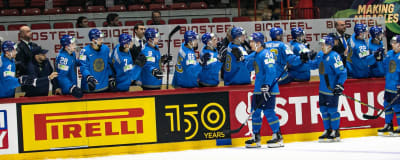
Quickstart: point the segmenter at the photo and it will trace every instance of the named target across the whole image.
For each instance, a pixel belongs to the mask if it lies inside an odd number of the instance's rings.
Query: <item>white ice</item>
[[[145,154],[123,155],[78,159],[81,160],[258,160],[262,159],[271,160],[283,160],[287,159],[294,160],[300,160],[304,159],[311,160],[400,160],[400,137],[383,137],[371,136],[373,137],[352,138],[344,139],[340,142],[334,143],[320,143],[316,141],[308,142],[304,142],[286,143],[284,148],[269,148],[265,145],[257,149],[247,149],[244,147],[220,148],[216,149],[190,150],[174,152],[150,153]]]

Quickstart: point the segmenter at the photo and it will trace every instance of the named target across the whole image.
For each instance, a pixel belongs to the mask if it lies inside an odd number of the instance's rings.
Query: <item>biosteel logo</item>
[[[102,110],[84,111],[70,112],[56,113],[34,114],[34,121],[35,139],[36,141],[47,140],[67,139],[89,137],[107,136],[126,135],[143,134],[143,122],[144,110],[141,108],[129,108],[125,109],[116,109]],[[136,128],[130,128],[127,126],[136,126]],[[134,125],[128,125],[131,123],[137,123]],[[119,123],[115,123],[116,119]]]

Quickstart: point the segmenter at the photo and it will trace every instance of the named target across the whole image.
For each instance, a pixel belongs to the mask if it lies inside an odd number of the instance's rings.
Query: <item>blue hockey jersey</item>
[[[72,54],[70,54],[62,48],[59,52],[59,54],[56,58],[55,66],[57,73],[58,71],[58,76],[57,78],[58,82],[63,94],[70,94],[70,88],[74,85],[78,86],[77,85],[77,78],[76,67],[78,66],[78,62],[76,58],[75,52],[72,52]]]
[[[382,62],[383,62],[383,66],[382,64],[379,68],[381,72],[385,73],[385,91],[392,93],[397,93],[397,89],[396,86],[399,85],[400,85],[400,55],[399,53],[395,53],[393,52],[395,51],[391,50],[389,51],[388,51]]]
[[[380,72],[382,71],[378,68],[380,67],[384,64],[383,63],[382,61],[378,62],[377,62],[369,67],[370,75],[370,76],[375,77],[382,77],[386,74],[384,72]],[[369,47],[368,47],[371,54],[372,54],[379,48],[383,48],[383,43],[381,40],[379,44],[372,43],[372,38],[370,38],[369,41]]]
[[[373,54],[370,54],[366,41],[362,40],[359,40],[355,38],[355,34],[353,34],[348,43],[350,46],[351,50],[349,54],[349,58],[347,60],[348,64],[347,67],[349,71],[349,75],[354,78],[368,78],[369,76],[369,66],[374,64],[375,62],[375,58]]]
[[[256,76],[255,83],[254,94],[261,94],[261,88],[263,84],[268,85],[273,88],[270,90],[272,95],[278,95],[279,93],[278,83],[275,83],[274,86],[271,86],[277,77],[276,62],[275,64],[276,55],[266,49],[264,49],[258,53],[255,53],[255,60],[254,67]]]
[[[347,71],[343,64],[343,63],[340,56],[337,52],[333,51],[332,51],[327,54],[324,54],[321,50],[317,55],[315,59],[308,62],[310,65],[311,69],[319,69],[319,76],[320,80],[319,93],[326,95],[333,95],[333,93],[331,89],[334,89],[337,84],[339,84],[343,85],[345,81],[347,78]],[[329,82],[330,88],[330,90],[327,86],[327,83],[325,82]],[[325,79],[328,78],[327,80]]]
[[[182,45],[179,51],[177,59],[177,65],[176,63],[175,70],[172,85],[176,88],[180,87],[185,88],[199,87],[198,86],[198,76],[201,71],[201,67],[197,61],[196,58],[194,50],[189,48],[185,47],[185,43],[182,43]]]
[[[15,61],[14,59],[10,59],[6,57],[5,58],[5,53],[2,53],[0,59],[0,70],[1,74],[0,79],[0,88],[1,86],[0,94],[0,98],[14,98],[15,94],[15,88],[19,87],[20,85],[18,78],[15,77]]]
[[[309,81],[310,79],[310,67],[308,63],[302,63],[297,66],[291,65],[289,68],[289,75],[291,75],[295,81]],[[291,43],[290,44],[294,55],[299,56],[301,51],[305,52],[306,53],[311,51],[303,44],[293,40],[289,42]]]
[[[225,62],[224,71],[224,85],[226,86],[230,85],[249,84],[251,83],[251,68],[248,68],[249,58],[246,51],[245,50],[242,46],[231,43],[229,43],[227,50],[226,58]],[[236,57],[233,55],[232,50],[234,48],[238,48],[240,52],[241,52],[245,59],[245,60],[241,61],[237,61]]]
[[[81,86],[83,91],[88,92],[90,92],[89,91],[86,78],[90,75],[94,77],[98,82],[94,91],[92,92],[99,92],[104,91],[108,89],[108,81],[109,77],[112,73],[110,67],[111,62],[112,64],[110,57],[109,59],[110,50],[107,46],[103,44],[98,52],[91,47],[90,43],[82,49],[79,56],[80,68],[80,72],[82,73],[82,77]]]
[[[300,57],[293,54],[293,53],[287,45],[280,41],[268,41],[270,42],[265,42],[265,46],[267,50],[268,50],[276,55],[276,61],[277,75],[280,75],[283,71],[284,73],[280,79],[279,81],[281,82],[285,81],[288,77],[288,72],[284,71],[284,69],[285,65],[289,64],[292,66],[298,66],[302,63]]]
[[[222,64],[217,58],[218,54],[218,52],[217,50],[213,50],[207,49],[207,45],[206,47],[205,45],[200,53],[200,57],[204,56],[207,52],[208,53],[210,54],[210,58],[207,62],[207,65],[203,66],[202,65],[202,70],[200,74],[199,75],[199,83],[200,83],[206,86],[215,86],[219,84],[219,71],[221,70]]]
[[[143,68],[141,75],[141,79],[142,83],[143,86],[149,88],[160,88],[162,83],[162,79],[157,79],[152,73],[153,69],[157,69],[161,70],[160,65],[161,67],[161,55],[157,45],[156,48],[150,47],[146,42],[144,49],[140,52],[145,55],[147,61]]]
[[[133,61],[130,52],[131,51],[125,52],[120,51],[120,44],[118,44],[113,50],[113,51],[110,55],[112,60],[114,71],[115,69],[116,86],[117,90],[122,91],[129,91],[129,88],[133,80],[138,80],[142,69],[141,67],[133,64]]]

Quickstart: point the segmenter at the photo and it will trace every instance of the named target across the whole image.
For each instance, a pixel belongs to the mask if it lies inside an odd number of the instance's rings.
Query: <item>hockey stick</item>
[[[377,115],[373,116],[365,114],[363,114],[363,118],[368,119],[376,119],[384,112],[391,108],[391,106],[400,96],[400,94],[397,94],[388,105],[385,109],[379,111]]]
[[[242,123],[240,127],[236,129],[230,130],[225,130],[224,133],[229,134],[236,133],[240,131],[247,123],[250,118],[251,118],[254,113],[255,113],[256,109],[254,109],[249,115],[244,123]],[[274,80],[272,83],[270,88],[272,89],[273,86],[277,83],[278,83],[279,80],[288,69],[287,65],[285,65],[284,69],[280,75],[275,79]],[[256,108],[259,108],[261,103],[258,103]],[[265,100],[267,100],[266,96],[267,95],[263,94]]]
[[[181,29],[181,26],[179,25],[175,27],[170,33],[168,39],[168,57],[170,57],[170,48],[171,38],[175,33]],[[166,89],[170,88],[169,87],[169,78],[170,68],[169,64],[170,66],[169,60],[167,63],[167,84]]]

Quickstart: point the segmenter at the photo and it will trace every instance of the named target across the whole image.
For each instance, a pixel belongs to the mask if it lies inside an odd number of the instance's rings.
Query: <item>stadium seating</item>
[[[131,11],[146,11],[147,9],[148,8],[144,5],[130,5],[129,7],[128,5],[128,10]]]
[[[169,19],[168,22],[168,24],[187,24],[187,20],[185,19]]]
[[[12,8],[20,8],[25,7],[25,0],[9,0],[9,7]]]
[[[19,15],[19,11],[16,9],[3,9],[5,10],[1,10],[0,14],[3,16],[18,16]]]
[[[151,25],[153,21],[152,20],[148,20],[146,23],[147,25]],[[166,24],[164,20],[161,20],[160,23],[162,24]]]
[[[58,8],[44,9],[43,14],[46,15],[58,14],[62,14],[63,12],[63,10],[62,9],[57,7]]]
[[[30,7],[35,7],[44,8],[45,6],[45,0],[31,0],[30,5]]]
[[[103,27],[105,27],[109,24],[106,22],[107,21],[103,22]],[[122,22],[120,20],[119,25],[119,26],[123,26]]]
[[[125,5],[115,5],[115,6],[107,8],[107,11],[110,12],[121,12],[126,11],[126,9]]]
[[[8,30],[11,31],[19,30],[20,28],[20,27],[24,26],[28,26],[25,24],[10,24],[12,25],[8,25]]]
[[[137,24],[138,23],[140,23],[144,24],[144,22],[140,20],[138,21],[125,21],[125,26],[133,26]]]
[[[194,2],[190,3],[190,8],[193,9],[207,9],[208,6],[207,5],[205,2]]]
[[[252,20],[248,17],[233,17],[232,20],[234,22],[243,22],[250,21]]]
[[[195,18],[191,20],[192,25],[193,24],[198,23],[210,23],[210,22],[208,18]]]
[[[68,0],[53,0],[53,7],[66,7],[68,4]]]
[[[88,12],[94,13],[95,12],[104,12],[107,10],[103,7],[105,6],[88,6],[86,10]]]
[[[150,4],[149,6],[149,10],[167,10],[168,8],[163,4]]]
[[[66,13],[73,14],[78,13],[82,13],[83,12],[83,8],[81,7],[66,7],[65,12]]]
[[[31,27],[32,30],[49,29],[51,29],[51,25],[48,23],[40,23],[36,24],[32,24]]]
[[[5,6],[2,0],[0,2],[0,8],[4,8]],[[3,25],[3,27],[4,27],[4,26]]]
[[[215,17],[213,18],[212,19],[212,23],[217,23],[230,22],[230,18],[226,17]]]
[[[57,23],[54,23],[53,26],[54,29],[61,29],[74,28],[74,26],[72,22],[61,22]]]
[[[39,15],[41,14],[41,10],[38,8],[25,8],[27,9],[22,9],[22,11],[21,15],[25,16],[34,15]]]
[[[5,31],[5,26],[4,25],[0,25],[0,31]]]
[[[187,5],[184,3],[173,3],[170,7],[171,9],[176,10],[188,9]]]
[[[96,23],[93,21],[89,21],[88,24],[89,27],[96,27]]]

